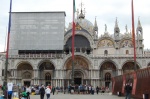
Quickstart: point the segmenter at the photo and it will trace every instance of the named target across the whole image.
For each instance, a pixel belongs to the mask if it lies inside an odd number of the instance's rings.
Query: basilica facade
[[[121,34],[117,19],[114,25],[114,31],[108,32],[107,29],[107,25],[105,25],[105,29],[104,33],[100,33],[99,34],[96,17],[93,23],[86,19],[84,14],[81,10],[77,17],[75,21],[76,25],[75,30],[75,39],[74,46],[75,44],[74,71],[74,84],[84,84],[96,86],[106,86],[111,87],[111,78],[115,76],[134,71],[135,67],[134,66],[134,53],[132,39],[132,33],[128,32],[127,25],[126,28],[126,32]],[[33,39],[29,42],[21,41],[18,42],[23,42],[15,45],[15,41],[17,37],[11,37],[13,38],[10,45],[9,57],[9,61],[7,75],[7,80],[20,85],[35,85],[46,84],[44,85],[50,84],[56,86],[67,86],[71,83],[72,77],[72,55],[71,51],[72,45],[72,21],[66,29],[64,25],[59,25],[62,29],[61,31],[63,34],[62,38],[63,48],[62,50],[54,49],[53,50],[43,49],[45,46],[40,45],[40,41],[39,43],[37,38],[31,38],[30,34],[27,40]],[[136,30],[136,69],[147,68],[145,67],[150,66],[150,55],[148,51],[144,51],[143,36],[143,29],[139,19]],[[21,39],[23,40],[26,35],[22,34],[29,32],[28,28],[33,31],[33,30],[38,31],[42,31],[35,27],[39,24],[38,21],[35,21],[34,26],[30,18],[34,16],[31,15],[27,20],[30,20],[26,24],[26,26],[22,25],[16,26],[17,22],[12,21],[13,26],[12,30],[12,35],[16,33],[22,33]],[[5,61],[5,53],[1,53],[0,59],[1,77],[1,83],[4,79]],[[22,48],[27,45],[32,45],[32,43],[37,44],[37,49],[32,49],[32,46],[27,49]],[[44,37],[43,41],[47,36],[51,36],[51,33],[56,33],[55,32],[48,32],[49,35],[45,32],[41,32]],[[39,14],[44,17],[47,13],[51,14],[51,12],[36,12],[37,16]],[[21,16],[26,16],[27,12],[18,12],[14,14]],[[45,30],[48,26],[46,23],[42,23],[44,19],[40,18],[36,20],[38,20],[42,20],[41,24],[46,26],[41,28]],[[22,47],[18,48],[19,44],[25,44]],[[46,42],[51,42],[48,37]],[[36,36],[36,32],[32,32],[32,34]],[[54,39],[59,41],[59,37]],[[38,45],[43,47],[38,49]],[[34,14],[34,12],[29,12],[30,14]],[[13,31],[16,28],[20,30]],[[53,45],[58,42],[52,42]],[[56,28],[50,25],[49,27]],[[55,20],[49,22],[51,23],[55,21]],[[22,20],[18,22],[23,22]],[[20,29],[24,28],[24,30]],[[12,16],[15,17],[15,15]]]

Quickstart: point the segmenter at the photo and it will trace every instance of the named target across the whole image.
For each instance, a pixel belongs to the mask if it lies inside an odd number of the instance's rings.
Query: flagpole
[[[75,28],[75,0],[73,0],[73,17],[72,30],[72,80],[71,84],[74,85],[74,42]]]
[[[3,85],[6,86],[7,86],[7,77],[8,79],[7,75],[8,65],[8,60],[9,46],[10,34],[11,20],[11,10],[12,4],[12,0],[10,0],[10,7],[9,16],[8,29],[7,40],[6,53],[6,59],[5,66],[5,70],[4,74],[5,72],[4,76],[4,80]]]
[[[134,49],[134,70],[137,70],[136,63],[136,51],[135,38],[135,34],[134,21],[134,13],[133,0],[132,0],[131,5],[132,10],[131,8],[132,12],[132,37]]]

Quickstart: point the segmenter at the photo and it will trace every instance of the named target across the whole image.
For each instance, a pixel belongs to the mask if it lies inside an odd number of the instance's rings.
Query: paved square
[[[92,94],[88,95],[90,94],[85,95],[75,94],[67,94],[60,93],[53,95],[51,93],[50,99],[124,99],[124,97],[119,97],[115,95],[110,95],[106,93],[103,95],[100,94],[96,95],[98,94],[90,95]],[[38,95],[31,95],[30,98],[33,99],[40,99],[40,96]],[[44,98],[44,99],[48,99],[46,97],[46,94]]]

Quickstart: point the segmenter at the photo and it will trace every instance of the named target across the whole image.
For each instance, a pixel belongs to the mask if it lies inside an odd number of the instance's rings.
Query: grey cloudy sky
[[[117,16],[117,18],[121,33],[125,33],[125,24],[126,26],[127,24],[129,32],[131,29],[131,0],[76,0],[76,8],[80,8],[81,1],[84,3],[83,8],[85,8],[86,13],[85,18],[92,22],[94,25],[95,16],[97,17],[97,21],[99,29],[99,35],[103,34],[105,29],[105,23],[107,26],[108,32],[111,34],[113,34],[114,24],[115,26],[115,20]],[[43,11],[65,11],[66,13],[66,27],[72,20],[72,1],[74,0],[11,0],[13,1],[12,8],[12,12],[24,12]],[[144,34],[143,32],[144,40],[144,49],[150,48],[149,40],[150,36],[150,0],[134,0],[134,4],[135,22],[135,29],[137,26],[138,17],[140,17],[140,20],[143,28]],[[4,51],[5,45],[5,41],[7,30],[6,28],[8,27],[8,20],[9,4],[10,0],[1,0],[0,3],[0,52]]]

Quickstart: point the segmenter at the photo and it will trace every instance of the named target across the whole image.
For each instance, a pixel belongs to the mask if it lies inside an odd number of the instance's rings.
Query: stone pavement
[[[85,95],[81,94],[83,95],[79,94],[67,94],[60,93],[53,95],[51,93],[50,99],[125,99],[125,97],[119,97],[115,95],[110,95],[107,93],[106,93],[102,95],[100,94],[96,95],[98,94],[90,95],[92,94],[88,95],[90,94]],[[30,99],[40,99],[40,96],[38,95],[30,95]],[[46,94],[44,98],[44,99],[48,99],[46,97]]]

